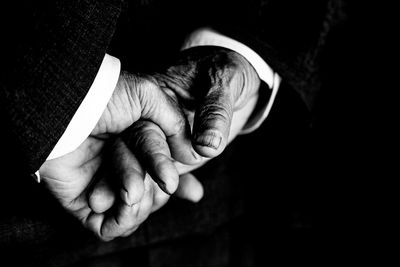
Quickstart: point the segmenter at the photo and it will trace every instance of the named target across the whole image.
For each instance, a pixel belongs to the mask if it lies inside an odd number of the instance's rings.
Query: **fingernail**
[[[222,138],[219,132],[213,131],[206,131],[196,137],[195,140],[196,144],[203,146],[212,147],[210,148],[218,149],[221,143],[222,139]]]
[[[201,157],[192,147],[191,152],[191,153],[194,159],[197,161],[201,160]]]
[[[172,195],[168,190],[165,182],[160,179],[157,179],[156,182],[162,191],[169,195]]]

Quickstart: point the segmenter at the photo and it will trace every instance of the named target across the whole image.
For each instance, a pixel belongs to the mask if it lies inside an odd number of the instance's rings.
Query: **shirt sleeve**
[[[94,80],[87,94],[68,125],[65,131],[49,155],[46,160],[49,160],[57,158],[67,154],[79,147],[90,134],[95,127],[107,105],[113,93],[119,77],[121,65],[119,59],[107,54],[106,54],[103,59],[102,63]],[[40,175],[38,170],[35,174],[37,182],[40,182]]]
[[[259,55],[250,48],[243,44],[233,39],[223,35],[209,28],[200,28],[189,35],[185,41],[182,50],[198,46],[217,46],[226,48],[234,51],[242,55],[254,68],[262,81],[266,83],[271,91],[269,99],[258,112],[245,126],[242,130],[241,134],[249,133],[257,129],[267,117],[271,109],[277,94],[281,80],[281,77],[275,72],[272,69]]]

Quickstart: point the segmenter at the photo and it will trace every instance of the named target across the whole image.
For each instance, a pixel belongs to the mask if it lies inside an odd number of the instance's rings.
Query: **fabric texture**
[[[319,150],[310,150],[309,110],[314,110],[315,102],[321,88],[320,60],[329,36],[342,17],[342,1],[332,0],[302,3],[294,1],[216,1],[212,0],[192,1],[183,0],[167,1],[81,1],[50,1],[39,4],[31,2],[30,8],[37,11],[31,14],[23,9],[14,9],[18,15],[15,20],[27,21],[20,29],[11,29],[21,46],[9,47],[8,71],[2,73],[1,108],[3,112],[6,130],[0,133],[6,147],[1,162],[10,169],[1,177],[4,181],[1,188],[0,246],[5,258],[11,258],[9,266],[71,266],[133,249],[148,253],[150,248],[160,248],[152,254],[165,255],[162,251],[171,251],[168,243],[176,241],[175,247],[185,247],[178,242],[193,235],[211,235],[236,220],[248,220],[244,231],[252,240],[273,243],[267,250],[273,254],[274,250],[292,242],[283,235],[287,229],[309,229],[310,223],[301,206],[312,207],[316,196],[310,186],[322,181],[310,174],[308,155],[324,163]],[[270,116],[259,130],[247,136],[241,136],[219,157],[195,172],[205,186],[205,197],[199,204],[190,204],[174,198],[163,209],[152,215],[132,236],[105,243],[98,241],[58,205],[46,190],[29,179],[18,162],[28,162],[29,170],[33,171],[40,165],[63,132],[94,79],[106,49],[108,53],[119,58],[125,70],[147,72],[161,69],[176,56],[186,35],[194,29],[205,26],[213,27],[222,33],[245,44],[257,52],[282,78],[283,82]],[[144,256],[145,266],[160,266],[161,263],[150,262],[148,254]],[[261,246],[253,250],[264,257],[266,250]],[[229,257],[221,249],[221,257]],[[19,144],[19,151],[11,144]],[[179,266],[191,266],[183,262]],[[211,244],[204,239],[203,244]]]
[[[84,1],[44,1],[40,3],[33,1],[23,1],[12,7],[8,8],[7,23],[1,23],[9,40],[2,50],[7,51],[1,74],[1,106],[5,120],[26,163],[27,169],[30,173],[36,172],[47,157],[65,129],[92,84],[112,37],[120,10],[120,1]]]

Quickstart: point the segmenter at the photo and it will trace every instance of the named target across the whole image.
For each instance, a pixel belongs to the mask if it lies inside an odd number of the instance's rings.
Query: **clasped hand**
[[[172,194],[194,202],[199,201],[203,195],[203,189],[200,182],[189,172],[221,153],[229,142],[235,137],[242,128],[253,110],[258,96],[259,78],[250,64],[240,55],[227,49],[216,47],[197,47],[181,52],[180,58],[164,72],[145,76],[122,72],[112,97],[99,121],[89,137],[74,151],[64,156],[45,162],[40,169],[43,183],[66,210],[81,221],[83,225],[92,231],[101,239],[106,241],[133,233],[150,214],[164,205]]]

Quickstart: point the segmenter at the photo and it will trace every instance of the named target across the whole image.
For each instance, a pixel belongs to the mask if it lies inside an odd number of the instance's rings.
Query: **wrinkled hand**
[[[146,159],[150,162],[144,169],[135,156],[120,139],[115,140],[115,135],[120,133],[140,118],[152,121],[161,128],[173,157],[187,163],[199,162],[200,158],[194,153],[190,140],[190,133],[184,116],[176,106],[175,102],[158,88],[156,84],[149,79],[124,73],[121,77],[115,90],[112,98],[92,134],[74,151],[62,157],[45,162],[40,169],[43,183],[60,202],[63,207],[79,219],[87,228],[91,230],[104,240],[110,240],[116,237],[131,234],[150,213],[165,204],[169,196],[158,187],[169,193],[173,193],[177,189],[179,176],[178,172],[174,165],[168,164],[166,173],[163,163],[157,163],[159,159],[157,154]],[[186,179],[189,186],[201,186],[192,179]],[[186,195],[186,199],[197,201],[199,197]],[[158,186],[149,177],[146,172],[153,174]],[[106,179],[111,180],[112,187],[105,183]],[[184,192],[195,192],[199,189],[194,188]],[[173,160],[166,158],[166,165]],[[184,181],[181,186],[185,186]]]
[[[159,74],[155,75],[157,82],[169,95],[173,99],[183,107],[191,125],[195,125],[193,138],[192,140],[199,153],[204,156],[211,157],[219,154],[224,148],[242,129],[255,106],[259,84],[258,76],[250,64],[243,58],[234,52],[219,48],[198,48],[191,50],[185,51],[177,64],[170,67],[165,74]],[[163,180],[159,175],[173,176],[175,167],[181,175],[179,187],[175,193],[181,197],[197,201],[203,196],[202,186],[190,172],[205,163],[209,159],[203,158],[195,165],[186,165],[176,161],[172,164],[171,153],[167,137],[157,124],[147,120],[140,120],[134,124],[123,133],[122,138],[129,148],[137,154],[140,161],[154,179]],[[96,186],[92,194],[93,203],[103,203],[102,211],[112,207],[116,197],[110,190],[111,186],[105,181]],[[221,146],[216,149],[214,147],[199,145],[195,138],[211,131],[216,132],[221,138]],[[162,206],[168,199],[167,195],[163,195],[159,189],[161,193],[158,207]]]
[[[169,196],[162,191],[173,193],[176,189],[177,195],[193,201],[198,201],[203,194],[201,184],[190,174],[183,175],[178,189],[178,178],[180,173],[187,172],[205,162],[198,154],[210,158],[221,153],[229,141],[233,139],[243,126],[255,106],[259,83],[258,75],[246,60],[234,52],[220,48],[201,47],[184,51],[180,60],[163,74],[158,74],[153,78],[133,76],[126,73],[122,75],[114,94],[103,115],[90,137],[75,151],[60,158],[46,162],[40,170],[44,183],[66,209],[81,220],[83,224],[105,241],[132,233],[150,213],[165,204]],[[143,121],[135,124],[132,135],[114,141],[112,137],[122,132],[140,119]],[[111,141],[113,143],[107,157],[104,151]],[[191,137],[187,118],[194,129]],[[126,143],[135,150],[135,155],[127,148]],[[181,163],[193,165],[189,168]],[[180,108],[180,103],[184,109],[185,115]],[[173,164],[172,157],[178,161]],[[152,180],[146,172],[151,173]],[[159,85],[164,89],[159,91]]]
[[[122,178],[118,187],[122,189],[119,196],[112,190],[115,185],[115,179],[107,179],[107,177],[102,177],[100,181],[96,183],[90,193],[89,204],[96,213],[103,213],[117,205],[121,210],[125,209],[117,219],[113,218],[111,222],[107,226],[103,226],[105,233],[111,233],[123,236],[129,235],[146,219],[148,215],[166,204],[170,196],[161,190],[159,186],[154,181],[159,174],[166,175],[173,175],[173,171],[177,169],[176,163],[171,159],[169,147],[167,143],[165,134],[155,123],[141,120],[135,123],[125,131],[115,144],[115,154],[112,160],[114,166],[121,166],[118,170],[117,176]],[[203,195],[203,187],[195,177],[189,173],[183,173],[178,169],[180,175],[179,185],[175,193],[176,196],[194,202],[199,201]],[[141,213],[131,208],[141,209],[142,216],[133,216],[131,215]],[[143,180],[143,175],[134,175],[141,174],[146,170],[150,170]],[[135,155],[129,153],[135,150]],[[124,229],[129,229],[124,232],[120,232]]]
[[[258,75],[249,62],[238,53],[224,48],[213,46],[201,46],[182,51],[177,61],[167,69],[165,73],[156,74],[155,77],[160,87],[173,98],[181,104],[189,121],[193,128],[192,135],[192,142],[195,150],[202,156],[210,158],[214,157],[221,153],[229,142],[234,139],[244,126],[255,107],[260,81]]]
[[[176,169],[181,176],[180,185],[176,193],[195,202],[200,199],[203,193],[202,187],[190,172],[204,164],[209,159],[221,153],[227,144],[236,137],[246,123],[256,104],[260,82],[258,75],[248,61],[240,55],[233,51],[218,47],[197,47],[182,52],[181,56],[176,63],[169,67],[165,73],[159,73],[154,76],[158,84],[175,102],[175,106],[183,109],[189,122],[193,127],[192,142],[198,153],[206,158],[198,157],[195,152],[190,165],[176,157],[168,143],[168,137],[157,124],[150,121],[141,120],[133,124],[123,135],[124,142],[137,154],[139,159],[151,176],[163,188],[162,182],[173,176]],[[96,191],[98,195],[107,190],[105,186]],[[209,139],[219,138],[219,147],[215,146],[213,140]],[[112,198],[109,194],[108,203],[112,203]],[[177,160],[172,163],[171,156]]]
[[[131,234],[148,216],[152,212],[160,208],[167,202],[169,195],[163,192],[159,187],[145,172],[135,157],[121,140],[117,139],[109,150],[110,154],[106,155],[104,151],[106,142],[90,136],[78,149],[62,157],[47,161],[41,168],[43,182],[60,202],[62,206],[81,221],[83,225],[92,231],[103,240],[107,241],[119,236],[125,236]],[[193,201],[198,201],[202,195],[202,189],[200,183],[192,177],[186,177],[180,182],[178,196]],[[179,195],[179,191],[184,192]],[[107,162],[113,164],[105,164]]]

